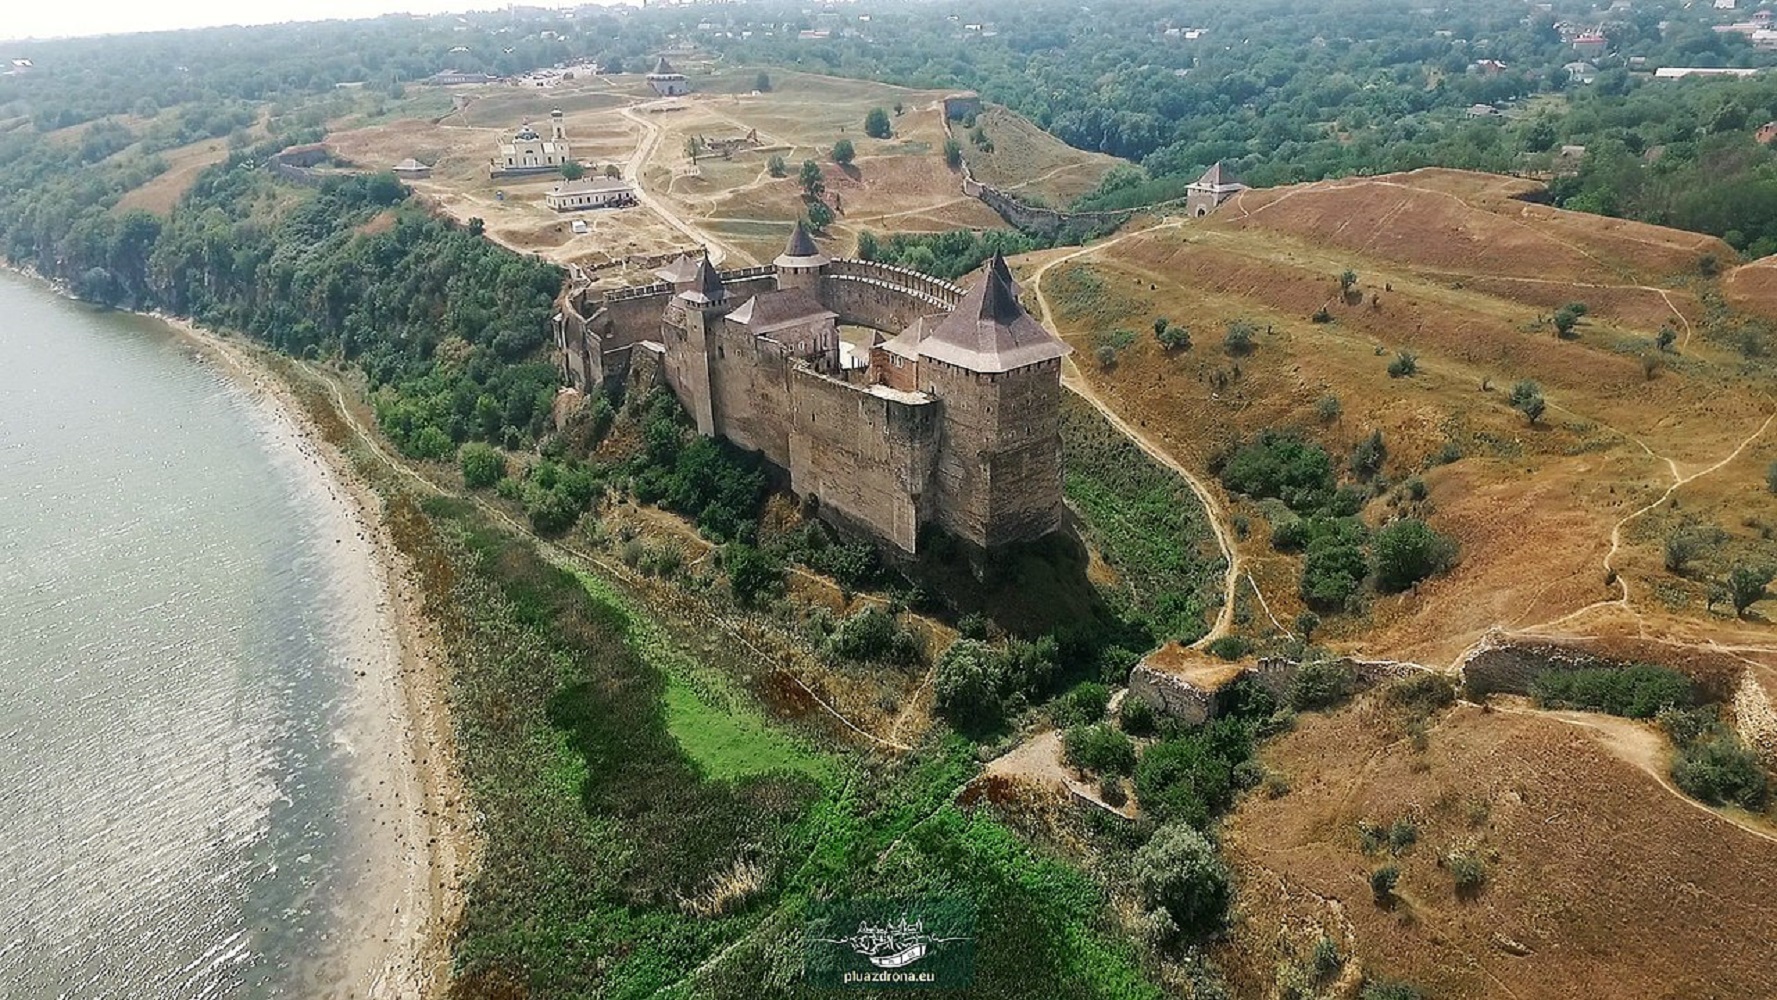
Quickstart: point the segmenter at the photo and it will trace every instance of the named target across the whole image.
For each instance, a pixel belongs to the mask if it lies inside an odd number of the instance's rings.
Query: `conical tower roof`
[[[711,263],[707,254],[701,260],[695,281],[687,291],[681,293],[681,297],[700,304],[718,303],[726,299],[726,292],[721,276]]]
[[[650,75],[661,76],[679,75],[664,56],[658,58],[655,68]]]
[[[1071,350],[1055,335],[1027,313],[1018,302],[1017,290],[1003,259],[997,252],[982,276],[957,305],[920,341],[919,356],[982,373],[1000,373],[1062,358]]]
[[[778,267],[800,267],[805,268],[825,266],[831,262],[829,257],[822,252],[809,233],[801,220],[797,220],[790,235],[784,253],[773,262]]]

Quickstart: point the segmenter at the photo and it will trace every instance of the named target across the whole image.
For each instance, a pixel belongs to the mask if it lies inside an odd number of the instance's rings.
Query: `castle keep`
[[[798,223],[783,254],[768,266],[719,273],[708,261],[682,258],[658,272],[658,283],[594,296],[584,289],[568,293],[557,319],[556,338],[565,380],[581,390],[596,389],[646,354],[657,358],[672,389],[694,418],[698,431],[755,451],[786,472],[793,492],[816,502],[824,518],[913,554],[921,526],[933,524],[980,548],[1036,539],[1058,527],[1062,512],[1059,424],[1060,364],[1070,349],[1019,306],[1017,284],[998,255],[968,290],[916,272],[871,262],[828,258]],[[842,342],[840,325],[874,330],[866,346]]]

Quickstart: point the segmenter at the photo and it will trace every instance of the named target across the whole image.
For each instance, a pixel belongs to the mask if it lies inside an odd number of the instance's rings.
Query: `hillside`
[[[1338,651],[1450,669],[1482,641],[1553,635],[1626,660],[1662,662],[1695,676],[1729,676],[1741,733],[1771,751],[1770,695],[1777,683],[1769,601],[1737,618],[1716,593],[1731,566],[1777,563],[1777,501],[1765,479],[1777,455],[1765,323],[1777,317],[1765,264],[1733,269],[1734,251],[1710,237],[1553,209],[1521,200],[1535,185],[1487,175],[1435,170],[1243,193],[1206,220],[1149,219],[1090,249],[1050,253],[1025,263],[1025,282],[1076,348],[1074,379],[1200,477],[1211,481],[1232,448],[1267,428],[1289,430],[1327,449],[1343,481],[1356,446],[1379,430],[1387,452],[1360,514],[1374,528],[1404,514],[1422,518],[1461,547],[1451,569],[1392,597],[1372,590],[1346,609],[1325,609],[1314,641]],[[1771,992],[1769,930],[1758,925],[1777,832],[1768,819],[1708,810],[1670,785],[1671,744],[1656,726],[1603,716],[1539,711],[1520,698],[1486,710],[1466,705],[1410,726],[1373,697],[1327,716],[1310,716],[1263,752],[1271,795],[1247,795],[1230,818],[1227,845],[1243,886],[1234,932],[1222,951],[1231,978],[1256,992],[1308,956],[1322,932],[1370,973],[1407,978],[1440,996],[1761,995]],[[1273,528],[1294,519],[1280,504],[1230,494],[1216,490],[1248,576],[1235,612],[1235,631],[1263,649],[1284,649],[1302,611],[1303,556],[1272,545]],[[1403,815],[1418,826],[1418,846],[1403,854],[1397,903],[1373,903],[1367,875],[1387,860],[1359,851],[1359,822],[1387,825]],[[1473,898],[1455,895],[1446,859],[1465,852],[1486,859],[1486,886]],[[1533,424],[1507,400],[1515,382],[1538,382],[1548,410]],[[1191,347],[1167,352],[1151,331],[1157,315],[1190,328]],[[1576,300],[1587,306],[1571,339],[1557,337],[1550,315]],[[1223,344],[1235,322],[1254,332],[1247,352]],[[1673,537],[1690,540],[1679,571],[1668,568]],[[1655,344],[1662,326],[1673,332],[1669,351]]]

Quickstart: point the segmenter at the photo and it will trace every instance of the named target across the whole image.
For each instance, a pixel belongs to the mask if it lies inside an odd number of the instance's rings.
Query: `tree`
[[[1447,568],[1455,556],[1456,546],[1453,541],[1430,528],[1425,522],[1415,518],[1407,518],[1390,523],[1377,532],[1374,541],[1374,553],[1378,586],[1385,592],[1397,592],[1407,589],[1421,580]]]
[[[1677,340],[1677,332],[1669,323],[1662,326],[1656,335],[1655,342],[1659,352],[1670,352]]]
[[[1767,595],[1767,587],[1777,575],[1770,567],[1738,564],[1731,569],[1727,579],[1728,597],[1737,615],[1743,615],[1754,604]]]
[[[896,117],[900,117],[904,111],[904,103],[898,100],[893,104],[893,111]]]
[[[584,177],[586,172],[584,166],[578,162],[570,161],[563,164],[560,169],[561,174],[565,180],[572,181],[580,180]]]
[[[1353,287],[1357,284],[1358,276],[1354,270],[1348,268],[1341,273],[1338,277],[1341,293],[1348,296]]]
[[[809,228],[817,232],[824,232],[834,219],[834,212],[823,202],[818,200],[809,204],[805,221]]]
[[[845,166],[851,165],[855,158],[855,149],[853,143],[848,139],[842,138],[835,143],[831,151],[831,157],[835,163]]]
[[[744,606],[753,606],[762,597],[775,593],[782,585],[783,566],[777,559],[755,547],[738,541],[723,547],[721,557],[723,567],[728,576],[730,589],[737,602]]]
[[[1305,610],[1297,616],[1295,622],[1297,631],[1299,632],[1304,643],[1311,642],[1313,633],[1321,623],[1321,617],[1311,610]]]
[[[811,199],[818,198],[825,190],[824,177],[820,165],[813,160],[806,160],[802,163],[799,173],[799,182],[806,197]]]
[[[1569,339],[1574,336],[1574,331],[1580,318],[1587,314],[1588,308],[1583,302],[1572,302],[1563,305],[1555,313],[1552,318],[1552,322],[1559,337]]]
[[[1374,900],[1379,904],[1387,903],[1392,897],[1399,878],[1399,868],[1392,864],[1383,866],[1373,871],[1369,879],[1372,890]]]
[[[1146,909],[1164,911],[1178,931],[1193,937],[1213,931],[1223,921],[1230,898],[1230,881],[1228,873],[1209,841],[1200,833],[1185,823],[1171,823],[1159,828],[1142,848],[1135,853],[1131,866],[1138,892]]]
[[[1118,729],[1103,723],[1075,726],[1066,730],[1063,735],[1064,756],[1068,765],[1084,770],[1104,773],[1127,774],[1134,769],[1136,758],[1135,746],[1130,738]]]
[[[870,137],[884,140],[892,135],[892,128],[888,114],[884,109],[878,107],[870,110],[867,114],[864,125],[865,134]]]
[[[1700,554],[1705,540],[1688,525],[1676,528],[1666,536],[1663,548],[1663,564],[1668,571],[1677,575],[1683,576],[1694,558]]]
[[[685,145],[686,154],[695,166],[701,151],[701,144],[696,136],[686,138]]]
[[[756,76],[754,84],[754,89],[759,92],[763,93],[772,91],[772,82],[768,73],[764,71],[760,71]]]
[[[954,137],[947,137],[944,142],[943,153],[946,165],[953,170],[959,169],[962,164],[962,146]]]
[[[971,639],[958,639],[946,650],[937,664],[933,681],[936,706],[952,723],[964,728],[986,728],[998,722],[1003,710],[999,695],[1000,672],[996,652],[983,642]]]
[[[1169,351],[1176,350],[1188,350],[1192,345],[1189,329],[1183,326],[1167,323],[1164,327],[1157,330],[1156,335],[1163,348]]]
[[[774,154],[768,160],[767,166],[769,175],[774,178],[781,178],[787,175],[787,166],[784,158],[780,155]]]
[[[470,488],[485,488],[493,485],[505,475],[505,458],[498,450],[484,443],[472,442],[463,445],[459,452],[459,467],[466,486]]]
[[[603,172],[604,176],[609,179],[617,179],[621,178],[621,169],[616,163],[606,165]]]
[[[1525,415],[1533,427],[1545,411],[1546,404],[1537,382],[1530,380],[1521,380],[1514,384],[1509,397],[1510,405]]]

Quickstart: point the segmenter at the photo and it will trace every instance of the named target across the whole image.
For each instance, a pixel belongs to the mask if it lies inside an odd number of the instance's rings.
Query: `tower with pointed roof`
[[[1187,186],[1187,211],[1193,218],[1201,218],[1212,212],[1224,202],[1247,188],[1239,181],[1218,161],[1197,181]]]
[[[781,290],[795,288],[814,290],[818,289],[821,277],[826,273],[831,263],[831,258],[821,251],[801,221],[795,222],[784,252],[774,260],[777,287]]]
[[[674,69],[665,57],[660,56],[653,70],[646,75],[646,79],[652,89],[661,96],[676,96],[689,93],[690,87],[687,78],[681,73]]]
[[[670,382],[682,388],[681,397],[691,414],[699,433],[707,436],[719,433],[715,418],[711,365],[712,342],[731,307],[724,281],[706,254],[700,261],[693,278],[679,287],[663,316],[661,338],[666,347]]]

